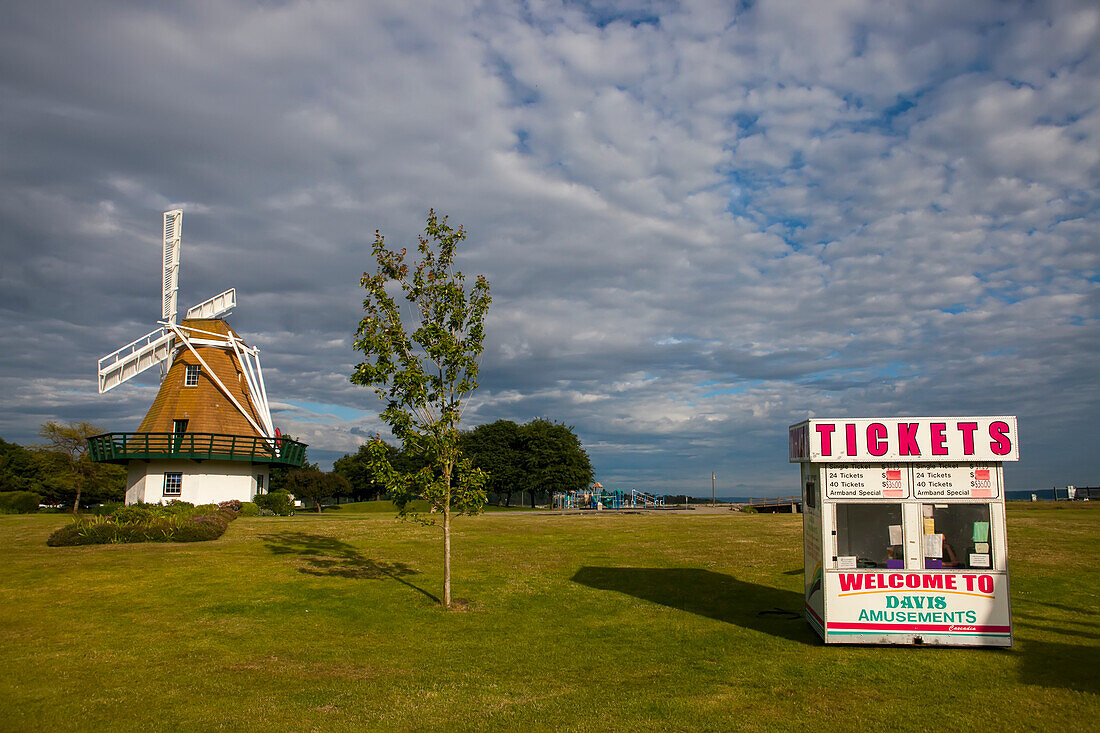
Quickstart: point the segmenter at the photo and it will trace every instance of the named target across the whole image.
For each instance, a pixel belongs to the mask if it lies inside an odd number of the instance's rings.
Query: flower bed
[[[242,504],[237,501],[195,506],[187,502],[173,501],[166,505],[154,504],[137,504],[121,507],[111,514],[100,516],[84,516],[76,518],[72,523],[57,530],[46,540],[49,546],[62,546],[146,542],[191,542],[215,540],[225,532],[229,523],[237,517]]]

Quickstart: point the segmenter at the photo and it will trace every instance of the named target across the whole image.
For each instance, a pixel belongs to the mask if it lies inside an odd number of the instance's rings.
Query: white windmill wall
[[[128,467],[126,503],[166,503],[174,499],[189,502],[197,505],[231,500],[252,501],[259,489],[266,492],[271,477],[268,465],[234,461],[153,461],[132,461]],[[182,473],[182,487],[179,495],[164,495],[166,473]]]

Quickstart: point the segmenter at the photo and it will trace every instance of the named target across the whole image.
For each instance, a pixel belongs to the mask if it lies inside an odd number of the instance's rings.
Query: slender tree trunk
[[[444,575],[443,600],[445,608],[451,609],[451,546],[450,525],[451,509],[450,505],[451,499],[451,475],[453,464],[448,462],[443,465],[443,477],[446,493],[443,503],[444,567]]]
[[[451,548],[450,525],[450,512],[449,501],[444,506],[443,530],[444,538],[444,583],[443,587],[444,605],[448,610],[451,606]]]
[[[315,503],[317,511],[320,515],[322,512],[322,506],[320,501],[315,499]]]
[[[75,474],[76,494],[72,511],[74,515],[79,513],[81,495],[84,481],[84,477],[82,473],[82,469],[78,466]]]

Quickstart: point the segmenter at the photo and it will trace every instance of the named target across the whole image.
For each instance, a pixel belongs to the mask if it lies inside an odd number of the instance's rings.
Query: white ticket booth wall
[[[947,417],[811,419],[789,427],[789,461],[801,464],[805,575],[805,616],[826,644],[924,644],[962,646],[1008,646],[1012,644],[1002,462],[1018,460],[1016,417]]]

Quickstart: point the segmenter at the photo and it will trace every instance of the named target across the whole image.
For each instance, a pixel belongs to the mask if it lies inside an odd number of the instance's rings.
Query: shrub
[[[239,514],[243,503],[240,501],[235,499],[226,501],[220,502],[218,506],[223,509],[227,509]]]
[[[257,504],[253,502],[242,502],[239,511],[239,515],[248,517],[257,516],[259,512],[259,508]]]
[[[181,542],[206,541],[217,539],[225,532],[231,519],[236,515],[222,510],[215,513],[188,518],[185,523],[175,529],[172,535],[172,541]]]
[[[72,523],[57,530],[47,540],[48,546],[61,546],[145,542],[189,542],[215,540],[223,534],[232,520],[236,518],[236,512],[213,505],[196,507],[184,502],[175,502],[166,506],[147,504],[137,504],[120,508],[114,515],[77,517]]]
[[[282,516],[290,516],[293,511],[293,505],[289,493],[280,491],[276,491],[265,494],[255,496],[255,502],[259,508],[269,510],[273,515]]]
[[[113,514],[125,506],[122,502],[108,502],[103,504],[96,506],[91,509],[91,513],[98,515],[109,515]]]
[[[9,492],[0,492],[0,513],[10,514],[25,513],[31,513],[37,511],[42,501],[42,496],[36,493],[28,491],[11,491]]]

